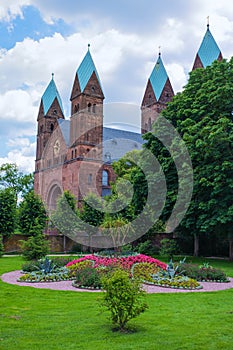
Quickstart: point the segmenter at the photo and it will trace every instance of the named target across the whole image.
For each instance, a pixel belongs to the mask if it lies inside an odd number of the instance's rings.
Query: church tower
[[[36,171],[40,171],[40,161],[47,143],[51,135],[56,128],[58,124],[58,119],[64,119],[64,114],[61,97],[60,96],[54,81],[54,74],[52,74],[52,78],[43,95],[41,99],[37,120],[38,124],[37,137],[36,163]]]
[[[207,29],[199,49],[196,55],[192,70],[196,69],[197,68],[206,68],[206,67],[211,65],[215,60],[221,61],[223,57],[221,52],[215,40],[210,31],[209,26],[209,22],[207,25]]]
[[[171,101],[174,95],[174,92],[165,68],[161,56],[160,52],[157,61],[148,81],[144,96],[141,107],[141,130],[142,134],[146,133],[146,132],[151,130],[154,121],[164,108],[166,108],[167,103]]]
[[[73,191],[79,203],[85,195],[90,192],[101,194],[102,188],[102,174],[101,169],[102,165],[103,131],[103,104],[104,96],[99,76],[90,52],[90,45],[88,45],[88,49],[86,54],[76,72],[72,89],[71,97],[70,142],[67,158],[70,172],[74,175],[71,181],[72,185],[75,190]]]
[[[76,148],[77,155],[82,155],[83,151],[88,150],[103,142],[103,103],[104,97],[99,76],[90,52],[90,45],[88,45],[88,50],[75,75],[71,96],[71,116],[70,139],[70,148]],[[82,145],[82,147],[78,146]]]

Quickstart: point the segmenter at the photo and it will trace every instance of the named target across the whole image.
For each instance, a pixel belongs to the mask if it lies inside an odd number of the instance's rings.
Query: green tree
[[[42,201],[39,196],[34,193],[34,191],[30,191],[25,195],[23,200],[20,204],[18,214],[18,220],[20,229],[22,233],[26,234],[33,233],[33,228],[39,224],[42,228],[43,229],[45,228],[47,219],[46,211]]]
[[[49,245],[45,235],[43,233],[43,226],[38,223],[38,220],[36,220],[35,225],[30,228],[29,232],[29,236],[28,240],[24,241],[22,239],[21,243],[22,253],[23,257],[27,260],[35,260],[43,258],[49,253]]]
[[[129,222],[124,218],[120,215],[116,216],[115,217],[108,214],[105,214],[103,222],[101,226],[101,228],[103,235],[107,235],[111,237],[112,241],[112,246],[115,247],[115,248],[118,253],[121,249],[120,247],[124,245],[129,242],[133,234],[133,229],[130,222]]]
[[[14,231],[16,224],[16,201],[15,192],[10,188],[0,189],[0,235],[5,236],[9,236],[14,233]]]
[[[127,323],[132,319],[136,317],[146,310],[149,307],[145,301],[145,292],[142,291],[139,281],[135,280],[130,280],[127,272],[122,270],[116,270],[111,277],[107,277],[103,278],[102,282],[103,288],[106,291],[103,296],[102,304],[110,311],[111,315],[111,319],[114,325],[118,326],[120,331],[125,331],[127,328]]]
[[[19,171],[18,166],[14,163],[5,163],[0,166],[0,188],[11,188],[15,193],[18,198],[19,194],[23,195],[24,196],[27,192],[32,190],[33,188],[33,174],[25,174]]]
[[[94,227],[99,227],[101,224],[103,220],[104,215],[103,208],[103,203],[101,198],[93,193],[89,193],[84,199],[81,207],[78,211],[78,215],[80,219]]]
[[[71,238],[75,238],[76,233],[78,228],[77,227],[78,224],[77,219],[76,204],[76,200],[73,194],[72,194],[68,191],[64,191],[62,195],[58,198],[57,203],[56,209],[52,215],[51,220],[52,218],[52,222],[61,233]]]
[[[233,154],[232,150],[233,138],[233,58],[229,61],[215,62],[205,69],[197,69],[190,73],[190,78],[183,92],[176,95],[173,100],[162,113],[163,117],[170,121],[182,137],[186,144],[192,161],[194,176],[193,196],[188,210],[177,231],[181,235],[191,233],[194,237],[194,254],[199,255],[199,236],[210,232],[228,235],[230,242],[233,242],[232,230],[233,210],[232,200],[233,192]],[[145,135],[146,147],[159,156],[163,167],[169,175],[167,179],[169,200],[164,208],[168,215],[171,210],[169,203],[175,203],[177,190],[175,175],[176,171],[172,162],[171,155],[167,153],[165,147],[155,139],[154,134],[158,133],[159,124],[155,123],[153,132]],[[233,243],[232,244],[231,258],[233,258]]]

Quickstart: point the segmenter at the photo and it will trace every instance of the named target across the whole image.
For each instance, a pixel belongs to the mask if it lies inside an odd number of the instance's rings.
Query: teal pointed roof
[[[99,76],[93,60],[89,49],[89,44],[88,46],[88,50],[85,56],[78,69],[77,70],[77,74],[80,86],[81,92],[83,92],[86,87],[87,84],[93,73],[94,71],[101,87],[101,84]]]
[[[47,113],[55,99],[56,97],[63,113],[64,114],[62,102],[61,98],[57,89],[56,85],[54,81],[54,76],[52,73],[52,78],[44,93],[42,97],[42,101],[44,110],[44,114],[48,114]]]
[[[158,102],[168,78],[168,76],[164,66],[161,58],[161,54],[159,54],[159,56],[154,68],[149,79],[151,83],[155,96]]]
[[[205,68],[213,63],[214,60],[217,60],[221,52],[216,42],[209,29],[209,25],[207,25],[207,30],[204,37],[198,52],[198,55],[202,63],[204,68]]]

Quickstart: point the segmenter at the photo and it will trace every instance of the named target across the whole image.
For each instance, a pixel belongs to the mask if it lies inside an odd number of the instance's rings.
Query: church
[[[88,50],[80,65],[75,73],[70,100],[71,104],[71,114],[70,119],[65,119],[62,101],[55,83],[53,75],[41,99],[37,120],[37,145],[34,178],[34,190],[42,199],[48,210],[55,210],[57,199],[65,190],[69,190],[75,197],[79,206],[84,198],[90,191],[104,197],[111,193],[110,183],[115,180],[115,175],[111,166],[112,162],[121,158],[126,152],[136,149],[141,149],[143,142],[141,135],[151,130],[153,123],[157,116],[173,98],[174,92],[160,53],[156,63],[147,83],[141,106],[141,134],[124,130],[103,127],[103,110],[104,96],[100,78],[88,46]],[[202,68],[211,65],[214,60],[222,60],[222,54],[207,24],[207,29],[199,49],[194,60],[193,69]]]

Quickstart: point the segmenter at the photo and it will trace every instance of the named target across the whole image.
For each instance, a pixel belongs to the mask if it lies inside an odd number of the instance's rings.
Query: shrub
[[[144,299],[145,294],[141,289],[140,284],[138,280],[130,280],[126,271],[120,270],[116,270],[110,278],[103,278],[102,281],[103,288],[106,290],[103,297],[102,304],[110,311],[111,315],[111,319],[114,325],[118,326],[121,331],[125,330],[128,322],[133,318],[137,317],[141,313],[145,311],[148,307]]]
[[[49,246],[45,236],[42,231],[43,231],[42,225],[38,224],[37,225],[31,228],[29,232],[30,236],[27,241],[21,241],[22,254],[25,259],[28,260],[35,260],[40,259],[44,257],[48,254],[49,250]]]
[[[146,241],[140,243],[135,247],[135,251],[136,251],[140,254],[156,255],[158,252],[158,248],[157,248],[154,246],[153,246],[151,241],[150,240],[146,240]]]
[[[179,248],[177,244],[174,239],[169,239],[165,238],[160,241],[161,247],[159,251],[159,254],[162,256],[169,256],[167,257],[172,258],[174,254],[180,253],[179,252]]]
[[[75,287],[82,288],[87,288],[100,289],[101,287],[101,283],[100,274],[97,270],[92,267],[86,267],[77,271],[75,280],[72,285]]]
[[[193,264],[183,264],[182,267],[183,273],[184,275],[197,280],[198,281],[214,281],[227,282],[228,280],[227,276],[225,274],[222,270],[213,268],[213,267],[206,265],[198,267],[200,266]],[[208,266],[206,267],[203,266]]]

